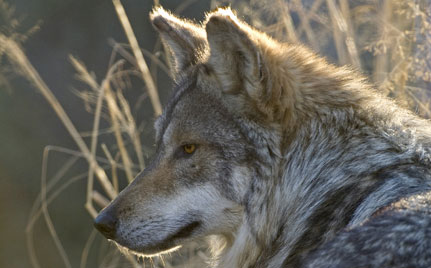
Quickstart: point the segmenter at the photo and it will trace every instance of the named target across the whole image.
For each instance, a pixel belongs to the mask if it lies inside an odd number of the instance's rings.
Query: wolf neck
[[[415,156],[415,144],[410,144],[411,149],[401,147],[405,133],[396,133],[396,126],[404,123],[386,117],[390,122],[382,129],[375,129],[371,121],[378,120],[382,113],[394,112],[395,106],[385,99],[380,106],[373,102],[373,93],[365,89],[361,81],[349,80],[349,72],[334,68],[334,74],[325,73],[334,77],[317,81],[311,78],[307,83],[302,76],[300,83],[305,84],[309,83],[309,88],[295,88],[294,98],[298,101],[294,108],[296,112],[295,117],[283,118],[288,122],[279,122],[295,129],[294,133],[282,128],[274,128],[272,132],[245,121],[245,132],[259,133],[262,138],[255,140],[257,154],[255,174],[246,203],[244,220],[234,237],[232,244],[225,248],[219,258],[218,268],[242,267],[299,267],[301,258],[311,250],[334,237],[336,233],[348,226],[360,206],[371,193],[377,193],[380,186],[389,179],[381,179],[381,174],[396,167],[411,163]],[[282,141],[273,137],[282,137],[286,133],[292,135],[283,150]],[[389,197],[382,198],[376,197],[376,200],[389,200]],[[331,86],[332,91],[324,86]],[[374,208],[385,205],[381,203]],[[268,142],[262,145],[262,140]],[[365,218],[361,215],[357,218]]]
[[[246,214],[243,222],[234,237],[232,245],[228,246],[220,257],[219,268],[238,267],[298,267],[300,256],[331,237],[349,223],[356,207],[360,204],[366,194],[374,189],[377,185],[375,180],[364,178],[361,182],[355,178],[346,178],[341,165],[348,164],[339,160],[346,144],[339,140],[328,141],[327,139],[337,139],[335,133],[324,133],[332,130],[325,130],[319,122],[310,123],[308,127],[303,127],[297,134],[298,138],[290,143],[288,152],[280,158],[281,152],[272,152],[268,151],[266,156],[260,155],[255,166],[261,167],[255,171],[249,196],[246,202]],[[353,157],[345,156],[347,161],[354,161]],[[324,147],[334,147],[331,151]],[[371,168],[363,166],[363,171]]]
[[[233,236],[232,243],[221,253],[217,267],[221,268],[258,267],[276,268],[281,267],[299,267],[301,257],[322,243],[329,240],[339,231],[347,226],[352,219],[356,210],[369,194],[377,189],[381,184],[374,174],[386,166],[393,166],[402,162],[389,162],[388,152],[381,148],[367,154],[358,156],[357,151],[370,150],[375,145],[366,143],[360,138],[363,133],[353,133],[348,137],[341,137],[339,133],[347,131],[352,122],[344,122],[347,129],[334,129],[334,126],[324,126],[322,122],[313,121],[299,130],[296,139],[292,141],[283,157],[278,157],[276,153],[268,153],[267,158],[257,160],[255,165],[262,168],[256,170],[246,205],[243,223]],[[352,120],[348,115],[337,120]],[[372,138],[364,136],[363,139]]]

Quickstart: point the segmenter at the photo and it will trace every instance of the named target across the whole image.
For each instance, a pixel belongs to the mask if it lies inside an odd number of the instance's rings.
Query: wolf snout
[[[100,232],[108,239],[115,239],[116,233],[117,223],[118,221],[116,216],[114,212],[108,207],[109,208],[106,208],[98,215],[94,221],[94,225],[96,229]]]

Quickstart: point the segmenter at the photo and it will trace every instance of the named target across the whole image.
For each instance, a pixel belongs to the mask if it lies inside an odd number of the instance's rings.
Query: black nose
[[[111,239],[115,239],[116,232],[117,220],[116,216],[108,209],[104,209],[96,218],[94,221],[94,224],[95,228],[99,230],[106,238]]]

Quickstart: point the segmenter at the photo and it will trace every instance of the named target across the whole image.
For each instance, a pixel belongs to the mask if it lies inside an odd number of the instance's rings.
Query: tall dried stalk
[[[381,84],[385,78],[387,74],[388,70],[387,61],[387,57],[388,57],[386,49],[384,49],[379,53],[378,53],[375,59],[375,63],[373,75],[373,79],[377,84]],[[383,39],[386,34],[386,30],[387,26],[390,22],[392,6],[391,1],[384,1],[381,8],[378,16],[381,18],[381,22],[378,26],[379,30],[379,35],[383,37]]]
[[[85,80],[92,86],[94,90],[97,90],[98,94],[95,113],[92,133],[91,140],[91,154],[95,156],[96,154],[98,134],[103,100],[105,93],[108,89],[112,75],[123,62],[124,61],[119,61],[115,64],[109,69],[107,74],[100,87],[98,86],[96,81],[86,72],[86,68],[74,58],[70,57],[71,61],[74,66],[80,71],[81,79]],[[87,192],[87,200],[85,206],[93,218],[97,217],[97,212],[94,208],[92,204],[93,196],[93,185],[94,167],[90,166],[88,171]],[[126,171],[130,171],[130,163],[126,161],[125,165]],[[114,186],[113,188],[116,194],[118,194]]]
[[[113,3],[129,42],[131,46],[144,81],[146,84],[148,91],[153,107],[156,116],[161,115],[162,110],[156,87],[145,60],[140,49],[135,35],[133,32],[131,25],[125,12],[124,8],[119,0],[113,0]]]
[[[332,24],[333,36],[339,62],[342,66],[348,63],[346,52],[344,44],[344,37],[342,33],[346,31],[347,26],[344,20],[343,20],[339,10],[334,1],[335,0],[326,0],[326,4],[327,4]]]
[[[311,46],[315,51],[319,51],[319,46],[316,39],[309,20],[308,15],[303,5],[301,0],[294,0],[298,14],[301,18],[301,24],[303,27],[306,34],[308,40]]]
[[[350,64],[356,68],[357,70],[361,70],[361,64],[359,55],[355,40],[354,28],[351,19],[350,9],[349,5],[348,0],[339,0],[340,3],[341,17],[340,19],[344,20],[346,26],[345,33],[345,45],[347,49],[349,56],[350,60]]]
[[[73,124],[61,105],[30,62],[19,45],[13,40],[1,34],[0,35],[0,50],[3,50],[5,55],[20,69],[23,74],[23,76],[36,86],[36,87],[42,94],[57,114],[75,142],[84,155],[84,156],[89,164],[94,170],[102,186],[108,195],[113,199],[116,195],[116,194],[105,172],[97,163],[97,162]]]
[[[47,203],[46,179],[47,175],[47,162],[48,156],[48,152],[45,147],[43,160],[47,160],[42,164],[41,187],[41,206],[44,218],[48,228],[62,259],[66,267],[66,268],[70,268],[72,267],[66,252],[64,249],[62,244],[55,230],[55,228],[49,213]]]
[[[277,0],[278,4],[281,8],[280,9],[280,15],[279,15],[285,28],[288,38],[289,41],[293,43],[297,43],[299,41],[297,36],[296,33],[291,15],[289,9],[288,4],[284,4],[281,0]]]

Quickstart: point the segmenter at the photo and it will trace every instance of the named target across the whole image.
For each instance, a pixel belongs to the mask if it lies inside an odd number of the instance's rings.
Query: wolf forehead
[[[214,133],[217,126],[221,124],[235,128],[237,124],[232,114],[228,112],[228,107],[223,103],[219,88],[215,85],[198,77],[201,75],[207,76],[208,68],[204,63],[200,63],[179,75],[179,77],[174,83],[172,95],[164,109],[162,114],[155,121],[154,126],[156,133],[156,145],[159,146],[163,141],[163,137],[169,125],[176,119],[181,120],[184,126],[193,127],[186,122],[192,122],[196,124],[200,124],[200,128],[204,124],[208,133]]]
[[[193,90],[196,86],[196,73],[191,75],[187,76],[188,80],[185,75],[179,82],[174,85],[173,95],[164,109],[162,114],[155,121],[154,126],[156,133],[156,141],[157,147],[161,143],[161,139],[164,133],[172,118],[173,113],[176,106],[185,93]]]

